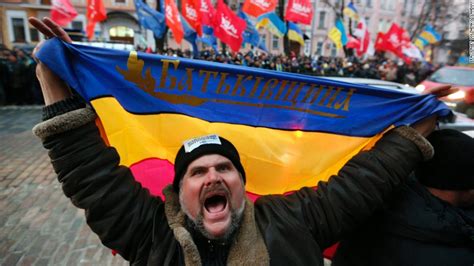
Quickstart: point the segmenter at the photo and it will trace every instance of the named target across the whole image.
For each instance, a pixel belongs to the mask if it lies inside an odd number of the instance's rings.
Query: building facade
[[[44,37],[28,24],[27,18],[31,16],[41,18],[50,15],[51,7],[51,0],[0,0],[0,16],[1,26],[0,43],[9,48],[16,46],[33,45]],[[140,27],[136,18],[133,0],[104,0],[104,4],[107,12],[107,19],[101,23],[96,24],[94,41],[105,42],[118,42],[139,45],[146,38],[145,33]],[[70,0],[78,14],[75,19],[64,28],[69,29],[84,34],[87,23],[86,18],[86,0]]]
[[[463,16],[459,15],[467,10],[468,0],[439,1],[427,0],[353,0],[361,18],[365,19],[373,42],[378,32],[386,32],[390,26],[394,22],[407,29],[410,34],[419,29],[420,17],[424,10],[431,8],[424,21],[432,24],[442,33],[444,41],[429,51],[435,61],[447,62],[453,56],[452,50],[461,50],[464,41],[467,46],[467,22],[462,23]],[[151,31],[143,29],[138,23],[133,0],[103,0],[107,11],[107,19],[96,25],[94,40],[101,42],[119,42],[131,44],[135,46],[155,48],[155,42]],[[31,16],[40,17],[49,16],[52,0],[0,0],[0,18],[1,24],[0,43],[10,48],[14,46],[33,44],[41,40],[42,36],[33,28],[28,25],[27,17]],[[327,36],[329,31],[335,24],[337,13],[341,13],[344,6],[349,0],[312,0],[314,11],[312,25],[301,25],[302,32],[309,37],[305,42],[305,46],[300,49],[300,54],[324,56],[344,56],[344,52],[337,49]],[[70,0],[79,15],[66,27],[80,32],[85,32],[86,22],[86,0]],[[259,29],[262,40],[271,54],[283,54],[283,39],[272,34],[265,29]],[[178,45],[174,40],[172,33],[168,31],[166,46],[172,48],[191,49],[190,45],[185,41]],[[228,5],[235,11],[245,0],[227,0]],[[157,1],[153,0],[147,0],[148,4],[154,9]],[[348,32],[349,19],[346,15],[344,23]],[[351,28],[355,29],[357,23],[352,23]],[[252,49],[248,44],[243,50]],[[287,1],[279,1],[286,4]]]

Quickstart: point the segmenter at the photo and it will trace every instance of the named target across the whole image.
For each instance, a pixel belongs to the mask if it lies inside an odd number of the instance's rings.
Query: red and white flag
[[[169,28],[170,28],[177,43],[180,44],[183,38],[184,34],[184,32],[179,12],[174,0],[166,0],[165,3],[165,13],[166,23]]]
[[[313,8],[310,0],[289,0],[285,16],[285,20],[308,25],[311,25],[313,14]]]
[[[213,27],[214,25],[214,19],[216,11],[210,0],[198,0],[200,1],[200,5],[199,8],[201,16],[201,20],[202,24],[208,26]]]
[[[65,26],[69,23],[77,16],[77,12],[72,5],[69,0],[52,0],[52,6],[50,15],[51,19],[59,25],[61,26]]]
[[[196,31],[199,36],[202,36],[201,15],[200,6],[200,1],[202,0],[182,0],[182,14],[183,16],[191,27]]]
[[[359,57],[368,52],[367,51],[369,46],[370,40],[370,34],[368,30],[368,28],[364,19],[360,19],[356,29],[354,32],[354,36],[358,37],[359,42],[359,46],[356,48],[356,52]]]
[[[243,32],[246,28],[246,24],[245,20],[237,16],[222,0],[218,0],[217,4],[214,30],[215,36],[228,45],[235,53],[239,50],[242,44],[243,38],[242,36]]]
[[[246,0],[243,5],[242,10],[242,11],[251,16],[256,17],[257,17],[265,13],[268,13],[274,11],[277,4],[277,0]]]
[[[107,18],[107,14],[103,3],[102,0],[87,0],[87,9],[86,13],[87,21],[86,34],[89,40],[93,39],[94,35],[94,32],[96,23],[104,20]]]
[[[376,43],[375,47],[377,50],[388,51],[392,52],[403,60],[407,63],[410,63],[412,58],[422,59],[421,54],[414,44],[410,41],[410,37],[407,31],[399,26],[395,23],[392,23],[390,29],[384,34],[379,33]]]

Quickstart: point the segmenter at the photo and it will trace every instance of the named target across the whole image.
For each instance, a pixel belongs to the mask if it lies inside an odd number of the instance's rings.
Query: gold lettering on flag
[[[184,68],[184,74],[177,76],[171,75],[172,70],[178,70],[181,61],[175,59],[161,59],[162,66],[160,79],[156,87],[157,81],[151,74],[151,67],[146,68],[143,60],[139,59],[136,52],[130,52],[126,71],[116,65],[116,70],[122,75],[124,79],[131,82],[146,93],[154,97],[172,104],[184,104],[192,106],[199,106],[205,103],[210,102],[265,108],[272,108],[290,110],[307,113],[330,118],[344,118],[345,116],[327,111],[313,110],[322,107],[335,110],[349,111],[351,99],[355,92],[356,88],[349,88],[330,86],[319,84],[310,84],[303,82],[272,78],[265,81],[263,77],[241,74],[235,74],[236,79],[233,85],[228,80],[232,73],[206,70],[197,70],[193,68]],[[199,87],[193,87],[193,76],[197,76],[203,80],[200,89],[201,93],[212,93],[216,95],[229,96],[224,99],[220,98],[200,97],[187,94],[177,94],[169,93],[173,90],[186,91],[190,92]],[[245,101],[246,98],[252,100],[259,99],[258,103]],[[252,82],[251,86],[245,86],[242,82]],[[211,81],[218,85],[210,86]],[[259,85],[263,88],[258,92]],[[279,103],[264,101],[279,101]],[[300,104],[305,107],[296,107]],[[141,74],[145,68],[145,74]]]

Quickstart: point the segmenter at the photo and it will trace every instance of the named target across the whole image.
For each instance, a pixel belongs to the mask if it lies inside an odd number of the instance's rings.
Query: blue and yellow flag
[[[351,2],[343,9],[343,13],[348,16],[352,19],[358,20],[359,19],[359,15],[357,10],[353,2]]]
[[[421,50],[423,50],[424,46],[438,42],[441,40],[441,35],[430,25],[426,25],[424,29],[415,40],[414,44]]]
[[[57,39],[51,39],[44,44],[38,55],[39,59],[63,79],[85,99],[90,102],[100,118],[100,124],[107,142],[116,148],[120,155],[121,165],[129,166],[137,179],[153,193],[158,194],[163,184],[170,183],[173,176],[173,163],[177,152],[184,140],[212,133],[220,135],[232,141],[239,151],[247,174],[246,190],[257,195],[289,192],[305,186],[314,187],[319,180],[327,180],[329,176],[335,173],[355,154],[368,147],[390,127],[410,124],[433,114],[445,115],[450,111],[432,95],[425,96],[414,95],[402,92],[334,81],[315,77],[204,61],[106,49],[64,43]]]
[[[337,48],[337,49],[341,49],[343,46],[347,44],[348,40],[342,20],[340,18],[338,19],[337,19],[334,27],[329,31],[328,36],[335,44]]]
[[[240,18],[244,19],[246,22],[247,27],[243,33],[243,41],[242,45],[244,45],[247,43],[264,51],[268,53],[268,49],[267,49],[265,44],[261,39],[258,30],[248,16],[241,10],[239,10],[237,14]]]
[[[286,34],[287,30],[287,28],[284,22],[273,12],[269,12],[258,17],[257,20],[256,27],[257,29],[261,27],[267,28],[272,34],[276,35],[281,38],[282,37]]]
[[[304,46],[304,39],[303,34],[301,30],[296,23],[290,22],[288,22],[288,38],[293,41],[295,41],[301,44],[301,46]]]

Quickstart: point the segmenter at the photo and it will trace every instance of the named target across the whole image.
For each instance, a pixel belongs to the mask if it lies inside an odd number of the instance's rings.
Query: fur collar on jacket
[[[227,265],[269,265],[269,255],[262,237],[255,221],[253,203],[247,199],[241,226],[235,237],[229,253]],[[180,206],[178,194],[174,192],[171,186],[167,186],[163,191],[166,198],[165,203],[165,212],[169,225],[173,232],[176,239],[180,244],[183,250],[186,265],[202,265],[198,250],[189,232],[185,227],[185,215]]]

